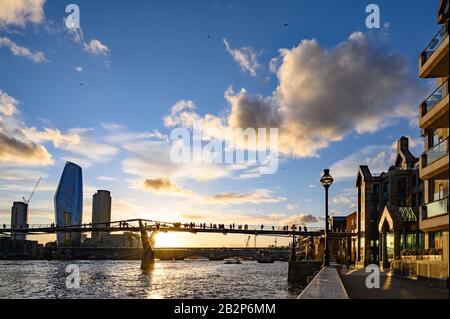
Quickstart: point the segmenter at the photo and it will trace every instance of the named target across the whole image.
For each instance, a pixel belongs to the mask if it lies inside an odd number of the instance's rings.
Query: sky
[[[335,181],[330,190],[330,210],[332,215],[347,215],[355,211],[356,195],[354,186],[358,165],[368,165],[373,172],[386,171],[393,162],[396,139],[408,135],[413,153],[418,157],[423,150],[418,127],[418,106],[434,89],[435,83],[417,78],[418,56],[438,30],[436,19],[438,1],[421,0],[405,1],[375,1],[380,9],[380,28],[368,29],[366,7],[370,2],[360,0],[344,1],[225,1],[209,0],[187,1],[112,1],[0,0],[0,224],[9,223],[12,202],[29,196],[38,178],[43,178],[30,203],[29,224],[54,223],[53,197],[66,160],[73,161],[83,167],[84,197],[83,222],[91,221],[93,195],[97,189],[106,189],[112,192],[112,219],[141,218],[168,221],[278,225],[305,224],[309,226],[323,226],[324,192],[319,180],[323,169],[329,168]],[[273,174],[261,174],[256,164],[173,163],[170,157],[172,129],[191,128],[193,121],[199,121],[205,131],[204,144],[228,128],[278,128],[278,170]],[[159,246],[243,246],[247,236],[164,234],[156,241]],[[70,29],[65,25],[66,6],[71,3],[78,5],[80,12],[80,29]],[[258,238],[258,245],[274,244],[274,239]],[[47,236],[35,238],[42,242],[53,239]]]

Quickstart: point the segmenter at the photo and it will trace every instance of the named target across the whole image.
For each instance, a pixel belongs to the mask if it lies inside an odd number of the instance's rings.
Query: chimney
[[[402,153],[404,154],[408,152],[409,150],[409,140],[407,137],[403,136],[397,141],[397,153]]]

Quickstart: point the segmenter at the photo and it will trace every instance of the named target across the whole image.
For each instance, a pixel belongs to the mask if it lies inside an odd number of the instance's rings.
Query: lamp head
[[[324,187],[328,187],[332,185],[333,181],[334,181],[332,177],[329,173],[329,169],[324,169],[324,173],[320,180],[321,183]]]

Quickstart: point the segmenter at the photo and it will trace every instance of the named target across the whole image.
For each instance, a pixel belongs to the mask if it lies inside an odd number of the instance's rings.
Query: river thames
[[[244,298],[248,299],[261,298],[289,299],[297,297],[303,287],[287,283],[288,262],[277,262],[270,264],[263,264],[252,261],[244,261],[240,264],[226,264],[222,261],[184,260],[186,261],[156,261],[154,269],[149,274],[144,274],[140,269],[140,261],[0,261],[0,298],[131,298],[135,299],[156,298],[206,298],[215,299]],[[66,289],[66,267],[70,264],[78,265],[80,272],[80,289]]]

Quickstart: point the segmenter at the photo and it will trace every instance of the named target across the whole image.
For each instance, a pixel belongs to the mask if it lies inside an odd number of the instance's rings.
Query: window
[[[449,181],[447,180],[434,180],[432,183],[432,189],[431,189],[433,201],[437,201],[448,197],[449,185]]]
[[[443,247],[443,240],[442,231],[439,231],[435,232],[430,232],[429,235],[429,248],[442,249]]]

